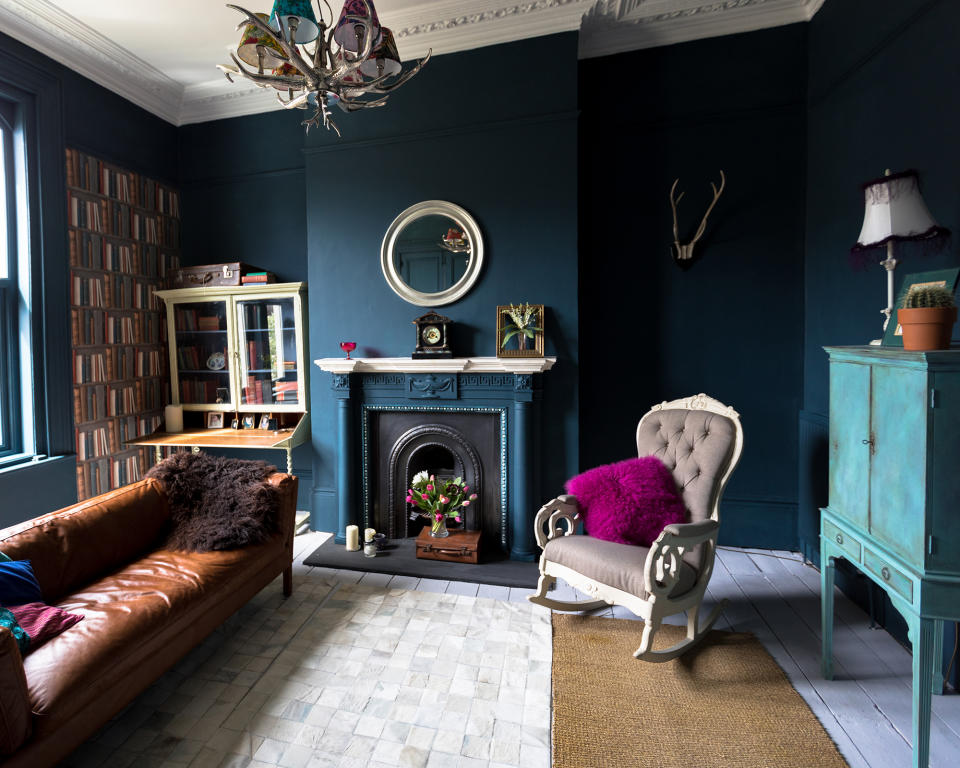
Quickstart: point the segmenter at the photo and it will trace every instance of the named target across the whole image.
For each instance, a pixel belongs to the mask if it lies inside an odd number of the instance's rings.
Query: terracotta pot
[[[915,351],[929,351],[949,348],[954,323],[957,317],[957,307],[931,307],[927,308],[897,309],[897,320],[902,329],[903,349]]]

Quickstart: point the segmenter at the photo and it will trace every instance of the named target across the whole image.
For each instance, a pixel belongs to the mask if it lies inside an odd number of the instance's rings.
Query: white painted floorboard
[[[826,682],[820,675],[819,573],[791,552],[721,548],[709,588],[703,616],[722,599],[728,603],[716,626],[720,630],[753,632],[781,666],[836,743],[852,768],[902,768],[911,764],[911,654],[883,630],[870,627],[869,617],[840,592],[835,595],[836,615],[834,628],[835,680]],[[331,570],[326,574],[346,582],[522,601],[534,590],[387,575]],[[934,697],[931,727],[931,767],[954,768],[960,764],[960,695],[952,693]],[[331,534],[314,532],[297,537],[295,545],[295,571],[312,570],[301,562]],[[558,581],[557,599],[585,599],[585,595]],[[596,615],[636,619],[630,612],[616,606],[591,612]],[[670,623],[684,623],[681,615]]]

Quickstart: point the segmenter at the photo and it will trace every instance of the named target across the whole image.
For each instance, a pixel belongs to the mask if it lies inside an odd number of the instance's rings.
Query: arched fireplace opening
[[[413,477],[421,470],[447,480],[460,477],[479,498],[463,511],[461,524],[466,530],[481,530],[483,545],[488,553],[505,550],[504,532],[502,522],[502,447],[500,413],[386,411],[370,413],[370,438],[371,448],[368,469],[371,493],[370,524],[393,538],[416,537],[429,520],[416,514],[406,498]]]

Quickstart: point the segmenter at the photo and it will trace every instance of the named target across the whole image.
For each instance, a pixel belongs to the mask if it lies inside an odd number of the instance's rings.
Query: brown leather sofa
[[[170,514],[162,484],[151,478],[0,531],[0,550],[11,559],[30,559],[46,602],[85,618],[22,659],[10,630],[0,626],[0,750],[3,766],[51,766],[63,759],[246,602],[282,572],[284,595],[291,594],[297,477],[276,472],[268,480],[280,490],[280,532],[265,543],[236,550],[195,553],[169,551],[162,548]]]

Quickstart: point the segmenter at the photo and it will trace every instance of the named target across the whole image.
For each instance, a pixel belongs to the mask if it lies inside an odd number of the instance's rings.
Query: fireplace
[[[551,368],[556,358],[539,358],[456,358],[439,360],[400,358],[327,358],[315,361],[321,369],[332,373],[332,391],[337,404],[337,444],[336,461],[338,525],[336,542],[343,543],[347,524],[376,528],[393,538],[417,535],[421,522],[409,519],[406,491],[413,474],[420,470],[463,477],[480,496],[465,522],[482,533],[482,547],[487,554],[506,553],[514,560],[533,560],[538,556],[531,523],[540,497],[538,483],[540,375]]]
[[[466,530],[481,530],[482,545],[486,551],[507,549],[506,460],[506,409],[488,408],[421,408],[414,406],[370,406],[363,407],[364,513],[369,525],[385,533],[392,539],[417,535],[427,521],[423,517],[410,518],[411,505],[406,502],[406,493],[414,475],[421,471],[448,479],[461,477],[479,497],[461,516]]]

